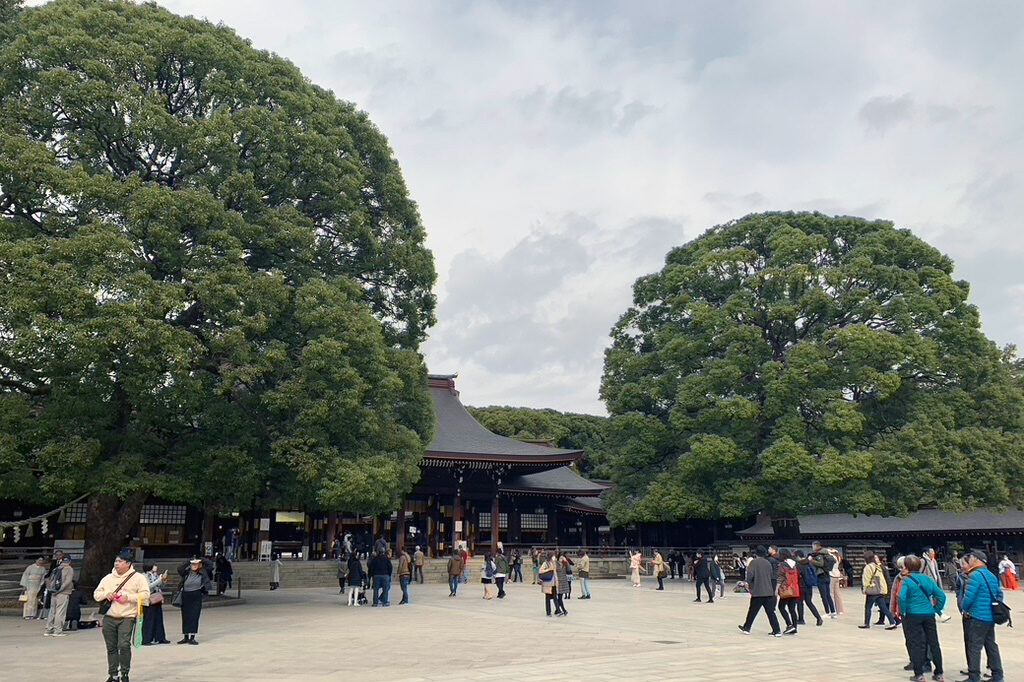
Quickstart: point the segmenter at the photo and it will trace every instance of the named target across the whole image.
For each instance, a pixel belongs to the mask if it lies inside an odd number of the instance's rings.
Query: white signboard
[[[270,518],[261,518],[259,528],[260,531],[270,531]]]

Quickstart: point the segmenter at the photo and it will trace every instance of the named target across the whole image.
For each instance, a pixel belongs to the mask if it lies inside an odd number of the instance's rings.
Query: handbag
[[[112,603],[112,602],[104,598],[97,611],[98,615],[103,615],[107,613]],[[120,591],[131,577],[135,574],[134,569],[118,586],[112,593],[116,593]]]
[[[171,605],[175,607],[181,607],[182,594],[182,590],[179,588],[175,593],[174,597],[172,598]]]
[[[162,604],[164,601],[164,597],[162,592],[154,594],[151,594],[150,599],[150,605],[153,606]]]
[[[865,594],[869,596],[878,596],[883,594],[881,583],[881,578],[878,572],[879,568],[874,567],[873,577],[868,585],[865,589]]]
[[[996,599],[991,587],[987,580],[984,580],[990,594],[992,614],[995,624],[1000,625],[1008,624],[1012,628],[1012,620],[1010,616],[1010,609],[1003,601]]]
[[[18,600],[20,602],[26,602],[28,601],[27,594],[23,593],[19,595]]]

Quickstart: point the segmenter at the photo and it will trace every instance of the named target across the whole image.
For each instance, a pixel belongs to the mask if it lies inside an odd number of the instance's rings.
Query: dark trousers
[[[523,582],[523,578],[522,569],[521,565],[516,565],[513,569],[513,582]]]
[[[870,626],[871,614],[872,608],[877,605],[880,612],[880,617],[886,617],[892,625],[896,622],[894,617],[889,608],[888,601],[884,595],[866,595],[865,602],[865,613],[864,624]]]
[[[421,585],[424,581],[423,576],[423,566],[414,566],[413,580],[418,581]]]
[[[803,623],[804,619],[805,604],[817,622],[821,620],[821,616],[813,603],[813,591],[810,589],[802,590],[802,599],[798,603],[797,607],[798,611],[798,620]]]
[[[697,578],[696,585],[696,594],[698,602],[701,598],[701,588],[703,587],[707,591],[709,603],[714,601],[714,594],[711,587],[709,577]]]
[[[561,594],[556,592],[551,594],[545,593],[545,609],[547,615],[551,615],[551,605],[554,601],[555,613],[565,613],[564,603]]]
[[[1000,653],[995,640],[995,625],[972,619],[966,619],[966,653],[968,665],[969,678],[975,681],[980,680],[981,670],[981,649],[985,648],[988,666],[994,679],[1001,679],[1003,675]]]
[[[166,635],[164,627],[162,608],[162,604],[144,607],[143,634],[143,643],[160,642],[166,641]]]
[[[935,675],[943,672],[941,652],[939,646],[937,631],[934,615],[920,615],[906,614],[902,620],[902,626],[910,659],[915,675],[921,675],[930,656]]]
[[[764,609],[771,627],[771,632],[776,633],[780,631],[778,619],[775,613],[776,600],[775,596],[769,596],[765,597],[751,597],[746,619],[743,627],[746,630],[750,630],[759,609]]]
[[[130,671],[132,640],[136,620],[134,617],[116,618],[109,616],[103,616],[102,633],[106,648],[108,665],[108,677],[117,678],[119,666],[121,675],[128,675]]]
[[[497,593],[497,598],[504,598],[506,594],[504,590],[504,586],[506,577],[495,577],[495,583],[497,587],[498,592]]]
[[[346,578],[344,577],[339,577],[338,579],[339,587],[341,592],[344,592],[345,588]]]
[[[372,577],[373,595],[372,603],[375,607],[379,603],[386,606],[389,605],[388,585],[389,581],[389,576],[385,575],[375,575]]]
[[[658,572],[657,577],[658,585],[659,585],[658,589],[664,589],[663,582],[663,574]],[[698,592],[698,597],[699,595],[699,590]]]
[[[203,595],[201,591],[197,590],[193,591],[181,591],[181,607],[182,633],[186,635],[194,635],[198,633],[199,622],[201,614]]]
[[[797,629],[797,604],[801,601],[797,598],[790,599],[780,600],[778,604],[778,609],[783,617],[788,629]]]
[[[832,614],[837,612],[831,592],[831,577],[826,574],[822,576],[818,576],[818,590],[822,601],[825,614]]]

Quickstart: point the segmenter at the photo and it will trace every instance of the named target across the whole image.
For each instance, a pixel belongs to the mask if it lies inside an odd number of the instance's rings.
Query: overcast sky
[[[431,372],[458,372],[463,400],[473,405],[508,404],[603,414],[597,393],[609,330],[631,301],[631,285],[638,276],[660,269],[666,252],[714,225],[753,211],[799,209],[890,219],[931,242],[957,262],[956,276],[971,281],[986,333],[999,344],[1024,342],[1024,242],[1017,224],[1024,212],[1024,34],[1024,2],[909,2],[557,2],[342,2],[335,0],[160,0],[173,11],[225,23],[253,42],[294,62],[311,80],[365,110],[389,138],[423,218],[438,270],[439,321],[423,349]]]

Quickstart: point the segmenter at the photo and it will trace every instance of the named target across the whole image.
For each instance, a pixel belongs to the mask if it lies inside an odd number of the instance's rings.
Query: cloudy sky
[[[1024,342],[1024,242],[1017,225],[1024,212],[1024,111],[1024,4],[1017,2],[768,2],[516,1],[160,0],[173,11],[226,23],[255,44],[292,60],[314,81],[366,110],[391,141],[426,226],[439,273],[439,321],[424,349],[431,372],[458,372],[463,399],[474,405],[507,404],[604,413],[597,393],[609,329],[630,303],[632,281],[661,267],[667,249],[692,239],[709,227],[753,211],[801,209],[888,219],[913,230],[956,260],[958,277],[971,281],[987,334],[1000,344]]]

